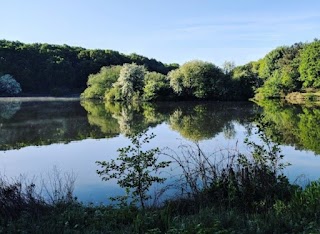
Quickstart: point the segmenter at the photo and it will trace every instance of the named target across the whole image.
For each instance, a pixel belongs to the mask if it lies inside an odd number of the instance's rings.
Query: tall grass
[[[252,141],[246,140],[246,144],[250,150],[250,154],[244,154],[239,152],[237,148],[233,149],[220,150],[213,153],[205,153],[197,142],[193,145],[181,145],[179,152],[169,151],[167,154],[182,172],[180,177],[177,183],[182,192],[181,197],[191,200],[193,205],[199,206],[197,209],[211,205],[218,206],[224,208],[237,208],[244,212],[254,212],[267,211],[272,208],[276,200],[286,200],[290,199],[294,191],[294,186],[290,185],[287,178],[283,173],[283,170],[286,165],[283,161],[283,155],[281,155],[279,145],[270,141],[262,130],[258,132],[261,141],[259,144]]]

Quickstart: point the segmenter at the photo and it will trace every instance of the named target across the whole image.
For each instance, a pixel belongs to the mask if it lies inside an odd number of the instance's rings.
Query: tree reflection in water
[[[4,119],[7,120],[11,118],[20,110],[21,106],[21,101],[16,101],[6,100],[2,100],[4,101],[0,101],[0,119]]]
[[[271,123],[265,130],[267,135],[271,136],[272,140],[281,144],[293,146],[299,149],[310,150],[320,155],[320,107],[291,105],[274,101],[266,101],[256,104],[248,102],[171,102],[131,104],[109,103],[86,101],[75,101],[9,102],[0,101],[0,150],[16,149],[32,145],[47,145],[55,143],[64,143],[91,138],[97,139],[117,137],[120,133],[125,136],[134,135],[163,123],[186,139],[193,141],[199,141],[211,139],[222,133],[225,139],[233,139],[237,132],[237,124],[243,125],[249,133],[256,122],[255,117],[258,112],[262,114],[264,121]]]

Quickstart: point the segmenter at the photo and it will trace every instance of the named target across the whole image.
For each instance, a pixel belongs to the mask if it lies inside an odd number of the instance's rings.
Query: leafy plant
[[[129,137],[131,141],[132,145],[118,149],[119,155],[116,160],[111,160],[110,162],[102,161],[95,162],[101,167],[101,170],[97,170],[98,175],[102,176],[102,180],[107,181],[111,179],[116,179],[119,186],[126,189],[126,196],[112,199],[124,202],[130,198],[133,199],[131,203],[139,202],[142,208],[145,209],[145,202],[152,197],[147,194],[153,183],[162,183],[166,180],[156,175],[160,169],[168,167],[170,163],[169,161],[164,161],[158,162],[158,156],[160,152],[159,148],[154,148],[147,150],[143,150],[143,145],[147,143],[156,136],[153,134],[147,135],[145,131],[136,135]]]
[[[281,153],[280,145],[271,141],[270,137],[266,136],[265,129],[270,126],[270,122],[265,122],[262,117],[259,117],[257,125],[258,128],[257,133],[261,142],[256,142],[246,139],[245,142],[251,151],[250,156],[242,154],[239,154],[237,159],[238,163],[238,172],[236,173],[237,181],[237,195],[243,203],[246,208],[259,210],[267,210],[272,207],[276,200],[287,200],[292,196],[293,190],[293,186],[289,184],[288,178],[283,173],[283,169],[290,164],[284,163],[282,161],[284,156]]]

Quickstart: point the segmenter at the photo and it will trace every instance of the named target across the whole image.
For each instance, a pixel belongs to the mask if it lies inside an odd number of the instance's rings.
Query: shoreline
[[[0,97],[0,102],[13,101],[78,101],[80,100],[80,96],[78,97],[71,97],[73,96],[67,97],[62,97],[44,96],[31,96],[29,97]]]
[[[305,105],[307,104],[320,105],[320,94],[317,92],[304,92],[306,93],[298,92],[294,92],[286,95],[285,98],[286,101],[291,104]]]

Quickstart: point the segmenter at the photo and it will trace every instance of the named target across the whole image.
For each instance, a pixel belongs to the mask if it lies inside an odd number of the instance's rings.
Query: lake
[[[127,136],[145,131],[156,135],[148,147],[168,147],[175,152],[179,152],[179,145],[194,145],[196,141],[203,151],[209,153],[219,151],[223,149],[236,149],[242,152],[249,152],[244,140],[247,137],[257,142],[256,125],[259,117],[270,123],[264,130],[266,134],[271,137],[274,142],[280,143],[285,162],[292,163],[284,171],[291,181],[302,184],[309,180],[317,180],[320,176],[320,108],[309,106],[300,106],[271,101],[267,101],[257,104],[250,102],[166,102],[153,104],[129,105],[85,101],[81,102],[77,99],[14,99],[2,98],[0,102],[0,165],[1,175],[12,178],[22,175],[29,178],[38,177],[46,177],[54,167],[64,172],[71,172],[76,175],[75,194],[81,202],[108,202],[108,197],[122,194],[115,181],[102,182],[96,171],[98,169],[96,161],[109,160],[118,156],[117,149],[131,144]],[[178,174],[179,170],[168,170],[167,176],[171,177]]]

